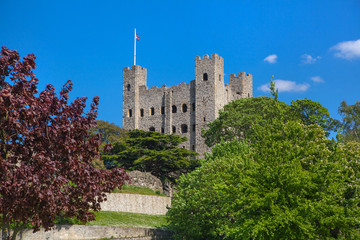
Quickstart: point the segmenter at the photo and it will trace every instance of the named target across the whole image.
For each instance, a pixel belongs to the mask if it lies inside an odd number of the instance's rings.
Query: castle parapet
[[[222,56],[221,58],[218,54],[215,53],[211,55],[211,56],[210,58],[208,54],[203,55],[203,58],[201,58],[200,56],[196,56],[195,58],[195,61],[206,60],[213,59],[222,60]]]
[[[138,65],[133,65],[135,66],[131,66],[131,68],[129,67],[123,67],[123,71],[125,72],[134,71],[143,71],[145,70],[146,72],[146,68],[144,68]]]

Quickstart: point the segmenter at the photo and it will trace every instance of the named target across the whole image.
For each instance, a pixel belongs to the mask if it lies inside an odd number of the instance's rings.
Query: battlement
[[[144,71],[145,70],[146,72],[146,68],[142,67],[138,65],[133,65],[135,66],[131,66],[131,68],[129,67],[123,67],[123,71],[125,72],[132,71],[136,71],[136,70],[140,71]]]
[[[232,78],[245,78],[245,76],[250,77],[252,77],[252,75],[248,73],[247,75],[246,72],[240,72],[236,75],[237,74],[230,74],[229,77]]]
[[[217,54],[215,53],[211,55],[211,57],[210,59],[208,54],[205,54],[202,59],[201,58],[200,56],[196,56],[195,59],[195,61],[210,60],[219,60],[224,61],[222,60],[224,59]]]

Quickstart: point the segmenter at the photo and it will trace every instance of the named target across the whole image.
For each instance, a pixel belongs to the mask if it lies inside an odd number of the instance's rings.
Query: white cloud
[[[341,42],[330,48],[331,51],[335,51],[334,55],[337,57],[342,58],[349,60],[357,58],[360,58],[360,39],[353,41],[347,41]]]
[[[314,76],[310,78],[313,82],[320,83],[326,82],[323,80],[324,79],[319,76]]]
[[[310,86],[310,85],[305,83],[303,84],[299,84],[293,81],[276,79],[278,80],[274,80],[275,86],[278,90],[280,92],[304,92],[308,90]],[[264,84],[259,87],[258,90],[265,92],[269,92],[270,90],[270,84]]]
[[[263,60],[266,62],[267,62],[271,64],[278,62],[277,61],[278,56],[275,54],[273,54],[268,56]]]
[[[303,54],[301,57],[302,59],[302,63],[307,64],[312,64],[316,62],[316,61],[321,59],[321,57],[320,56],[314,57],[310,56],[312,55],[307,54]]]

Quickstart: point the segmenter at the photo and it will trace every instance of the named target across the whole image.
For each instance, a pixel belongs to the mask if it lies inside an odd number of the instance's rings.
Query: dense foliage
[[[359,178],[360,144],[353,142],[336,144],[325,137],[325,131],[316,124],[307,126],[300,121],[283,121],[272,120],[269,124],[253,125],[253,133],[258,141],[246,141],[236,140],[215,146],[213,150],[201,167],[181,178],[178,182],[178,191],[173,199],[172,207],[167,214],[172,227],[182,239],[359,239],[360,204],[359,200]]]
[[[107,154],[108,154],[108,150],[111,149],[113,144],[117,143],[117,145],[121,144],[127,136],[127,131],[121,128],[117,125],[116,124],[101,120],[97,120],[96,122],[96,126],[90,130],[90,136],[93,136],[99,134],[101,137],[100,154],[101,156],[93,160],[92,165],[93,163],[93,166],[99,169],[107,169],[105,166],[104,162],[101,157],[102,155]]]
[[[254,123],[261,125],[267,124],[274,120],[288,121],[293,120],[298,120],[307,125],[317,123],[326,131],[326,135],[329,135],[330,131],[335,131],[338,125],[337,121],[331,118],[328,110],[318,103],[308,99],[302,99],[294,101],[289,105],[276,99],[277,94],[274,98],[266,97],[244,98],[233,101],[225,106],[224,109],[219,112],[219,117],[214,121],[208,124],[208,129],[202,133],[207,145],[212,146],[223,141],[230,141],[236,139],[249,139],[253,137],[254,131],[253,127]]]
[[[152,131],[132,130],[127,133],[127,138],[120,142],[116,142],[110,152],[102,156],[106,167],[111,168],[116,166],[124,168],[128,170],[137,170],[149,172],[155,176],[163,180],[167,180],[174,182],[175,180],[180,174],[189,172],[198,166],[198,160],[195,159],[196,154],[194,152],[178,146],[187,139],[178,135],[172,134],[171,135]]]
[[[342,127],[342,132],[341,136],[343,140],[348,141],[356,141],[360,142],[360,101],[355,101],[357,102],[353,105],[348,105],[344,100],[340,105],[338,111],[343,118],[341,125]]]
[[[124,171],[117,168],[109,171],[95,169],[90,163],[93,159],[98,157],[98,150],[100,143],[100,135],[89,136],[89,130],[96,126],[97,109],[99,98],[94,97],[89,113],[84,113],[86,98],[77,98],[70,104],[68,100],[68,95],[72,88],[72,84],[69,80],[60,93],[60,97],[56,96],[54,88],[49,84],[44,91],[37,93],[38,80],[33,72],[36,66],[34,54],[27,55],[21,62],[18,52],[2,47],[0,59],[0,206],[2,239],[9,239],[12,228],[13,239],[22,228],[30,226],[37,232],[41,226],[48,230],[53,226],[56,217],[75,217],[84,222],[95,219],[92,210],[96,211],[100,209],[100,204],[105,198],[105,192],[109,192],[116,187],[121,187],[127,177]]]
[[[96,123],[96,127],[92,128],[90,134],[92,135],[101,134],[102,147],[106,144],[113,144],[116,142],[121,141],[127,136],[126,134],[126,130],[125,130],[121,128],[117,125],[116,124],[101,120],[97,120]]]

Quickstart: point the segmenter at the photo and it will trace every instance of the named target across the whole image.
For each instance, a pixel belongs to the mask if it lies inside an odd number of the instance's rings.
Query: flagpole
[[[134,36],[134,65],[136,65],[136,29],[135,27]]]

